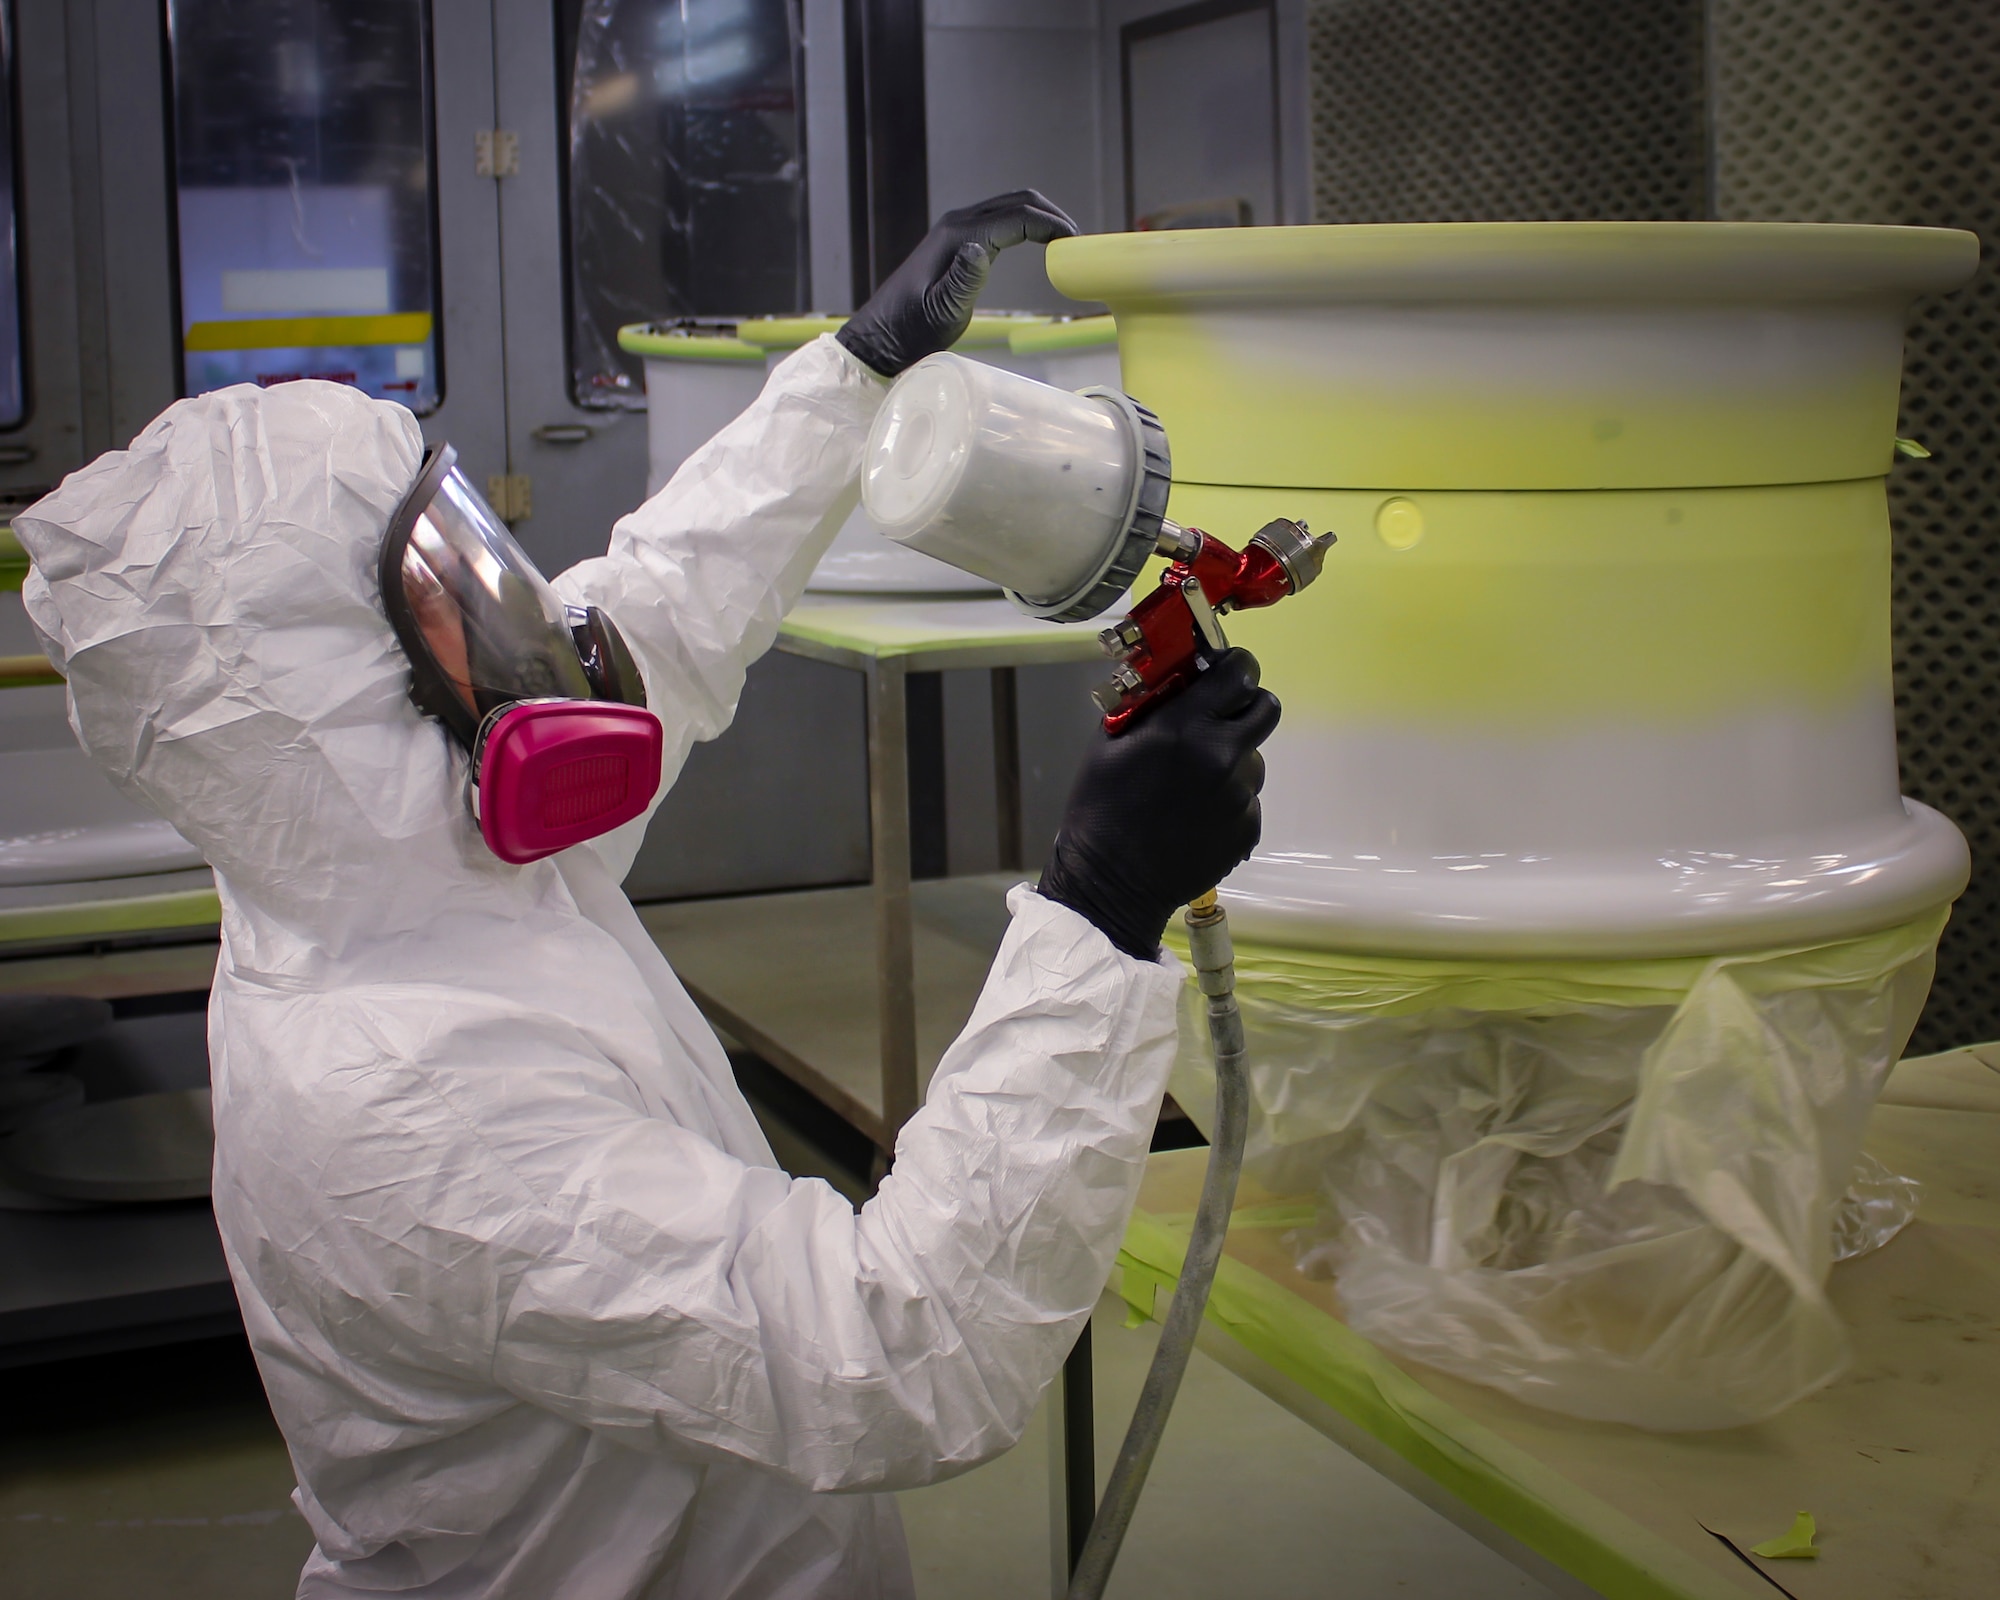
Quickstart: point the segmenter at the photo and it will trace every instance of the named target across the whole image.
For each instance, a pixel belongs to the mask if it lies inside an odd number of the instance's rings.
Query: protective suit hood
[[[560,886],[553,866],[507,867],[486,851],[463,807],[463,759],[407,699],[409,670],[381,608],[375,564],[386,522],[419,470],[424,444],[412,413],[339,384],[305,380],[265,390],[243,384],[173,405],[124,450],[99,457],[17,518],[14,527],[35,564],[22,593],[50,657],[68,677],[71,723],[80,741],[120,788],[160,813],[201,850],[217,872],[237,964],[301,979],[323,975],[325,964],[375,957],[446,918],[513,917]]]

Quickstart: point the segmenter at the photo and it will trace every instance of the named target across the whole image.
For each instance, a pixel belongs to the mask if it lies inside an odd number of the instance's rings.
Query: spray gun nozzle
[[[1251,544],[1263,548],[1283,566],[1292,593],[1297,593],[1312,583],[1321,572],[1327,550],[1336,542],[1336,536],[1330,532],[1314,537],[1303,521],[1278,517],[1252,536]]]

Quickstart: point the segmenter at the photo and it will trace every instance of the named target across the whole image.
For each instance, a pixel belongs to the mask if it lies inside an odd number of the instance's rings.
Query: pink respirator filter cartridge
[[[603,834],[642,814],[660,787],[664,738],[658,717],[642,708],[607,701],[524,702],[506,709],[487,730],[480,746],[478,812],[482,836],[497,857],[514,865],[531,862]]]

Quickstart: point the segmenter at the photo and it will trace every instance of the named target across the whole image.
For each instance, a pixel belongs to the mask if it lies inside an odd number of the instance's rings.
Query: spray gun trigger
[[[1191,574],[1180,582],[1180,587],[1205,644],[1213,654],[1219,655],[1229,648],[1217,614],[1209,602],[1198,578]]]

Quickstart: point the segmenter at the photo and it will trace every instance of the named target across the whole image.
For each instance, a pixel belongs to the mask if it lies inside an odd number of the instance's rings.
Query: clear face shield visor
[[[412,669],[411,698],[422,711],[442,722],[471,759],[470,803],[488,845],[505,861],[526,862],[602,834],[643,813],[659,786],[662,752],[661,724],[648,710],[637,664],[609,617],[595,607],[567,607],[458,467],[449,445],[433,450],[388,527],[381,550],[380,579],[385,611]]]

